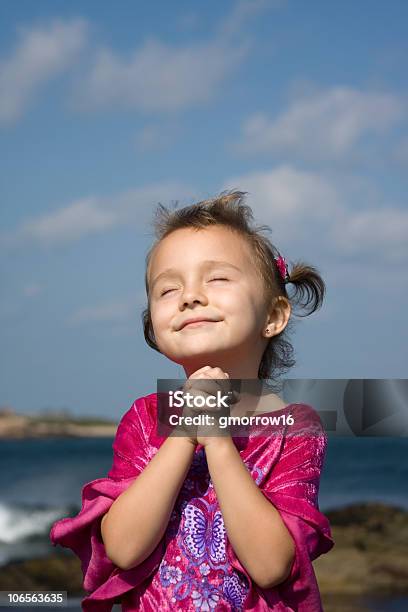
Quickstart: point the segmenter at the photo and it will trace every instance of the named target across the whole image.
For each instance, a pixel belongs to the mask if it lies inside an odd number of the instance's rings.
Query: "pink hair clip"
[[[288,265],[284,257],[280,255],[276,258],[274,258],[278,268],[281,276],[284,282],[285,283],[289,281],[289,277],[290,277],[288,269]]]

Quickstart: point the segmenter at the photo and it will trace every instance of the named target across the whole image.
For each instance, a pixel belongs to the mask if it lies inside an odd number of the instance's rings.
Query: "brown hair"
[[[252,225],[253,217],[252,209],[244,203],[246,192],[235,191],[223,192],[217,197],[199,202],[178,210],[176,201],[172,211],[159,203],[156,210],[153,223],[155,231],[156,241],[146,255],[145,285],[148,305],[142,314],[145,340],[149,346],[160,352],[156,343],[151,318],[148,279],[148,271],[153,252],[163,238],[178,229],[190,227],[200,229],[213,225],[222,225],[240,234],[249,244],[255,266],[263,281],[266,301],[286,298],[290,303],[294,314],[301,317],[309,315],[321,307],[325,291],[325,284],[317,269],[301,261],[289,262],[289,282],[294,289],[290,298],[274,258],[279,256],[279,252],[269,239],[261,234],[262,230],[272,231],[268,225],[256,226]],[[257,379],[275,379],[295,365],[294,350],[288,338],[292,326],[290,320],[285,329],[279,334],[270,338],[260,362]],[[295,313],[295,308],[301,310]]]

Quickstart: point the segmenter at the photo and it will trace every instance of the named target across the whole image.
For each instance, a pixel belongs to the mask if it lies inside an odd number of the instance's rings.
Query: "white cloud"
[[[338,195],[334,185],[316,173],[301,171],[289,165],[281,165],[271,170],[262,172],[253,172],[243,175],[229,178],[224,184],[223,189],[237,188],[248,192],[249,199],[253,200],[257,216],[261,219],[266,219],[270,222],[272,230],[276,231],[278,235],[289,240],[303,235],[305,227],[311,227],[313,223],[327,223],[333,216],[340,205]]]
[[[242,141],[236,146],[237,150],[248,153],[270,152],[275,153],[288,152],[307,157],[314,156],[339,158],[346,155],[364,135],[384,133],[396,123],[407,116],[403,99],[391,93],[365,92],[346,87],[335,87],[326,91],[314,92],[292,100],[287,109],[274,119],[263,113],[257,113],[248,118],[243,127]]]
[[[181,45],[167,44],[151,36],[125,57],[106,47],[100,47],[91,60],[89,68],[78,81],[73,89],[70,104],[75,109],[84,111],[102,108],[115,108],[130,109],[147,113],[179,111],[194,106],[205,104],[215,96],[223,83],[236,69],[250,49],[249,37],[244,41],[243,36],[250,20],[266,9],[280,7],[286,4],[286,0],[236,0],[231,9],[216,25],[212,39]],[[182,27],[194,27],[197,23],[197,13],[188,13],[181,22]]]
[[[224,183],[223,189],[237,189],[248,192],[248,200],[254,211],[255,223],[267,223],[273,231],[268,236],[280,250],[280,245],[290,246],[300,253],[305,246],[321,256],[325,254],[333,261],[338,257],[374,257],[378,264],[401,264],[408,259],[407,237],[408,233],[408,212],[401,207],[387,205],[384,196],[375,192],[375,185],[358,177],[337,175],[326,178],[316,173],[299,170],[289,165],[281,165],[271,170],[232,177]]]
[[[47,244],[54,243],[62,243],[74,241],[90,233],[96,233],[104,231],[114,225],[117,218],[112,211],[103,210],[96,198],[86,198],[73,203],[66,207],[49,214],[36,219],[32,219],[23,223],[19,231],[20,237]]]
[[[145,112],[177,111],[193,105],[206,103],[216,92],[217,88],[230,72],[234,70],[246,52],[246,44],[235,47],[214,41],[182,47],[170,46],[152,38],[147,41],[128,58],[121,57],[109,49],[100,49],[93,60],[90,72],[74,88],[71,100],[73,107],[79,110],[92,110],[96,108],[118,108],[133,109]]]
[[[0,123],[8,124],[16,121],[32,102],[42,86],[75,63],[77,70],[69,101],[71,108],[78,110],[93,110],[99,108],[119,108],[132,109],[144,112],[171,112],[206,103],[216,95],[219,87],[237,67],[249,50],[249,44],[241,39],[233,43],[232,37],[243,32],[250,19],[266,8],[283,5],[286,0],[239,0],[233,4],[231,11],[218,23],[212,39],[183,45],[167,44],[152,36],[126,56],[117,53],[112,49],[101,46],[88,55],[88,63],[82,62],[81,66],[76,62],[87,41],[88,23],[80,18],[68,20],[57,19],[31,28],[20,26],[18,30],[18,39],[14,49],[8,57],[0,58]],[[186,26],[191,27],[197,17],[196,13],[190,13]]]
[[[249,20],[255,17],[263,11],[273,8],[280,8],[287,4],[286,0],[236,0],[231,11],[220,23],[218,29],[218,37],[230,37],[241,33],[248,24]]]
[[[400,208],[390,206],[370,210],[349,212],[344,211],[342,220],[333,225],[331,231],[331,239],[340,254],[351,255],[363,255],[368,254],[374,256],[376,260],[398,263],[408,258],[408,245],[407,241],[408,231],[408,211]]]
[[[186,186],[173,182],[164,184],[147,186],[143,188],[131,190],[110,198],[98,197],[87,197],[71,203],[64,207],[41,216],[23,221],[15,231],[0,236],[0,246],[7,247],[15,247],[35,244],[46,246],[59,246],[74,242],[89,235],[103,233],[117,227],[132,224],[139,228],[150,223],[153,207],[159,202],[169,202],[173,199],[181,199],[191,197],[193,191]]]
[[[14,50],[9,57],[0,60],[0,122],[5,124],[14,122],[22,115],[38,90],[46,82],[66,69],[76,58],[84,46],[87,30],[86,22],[80,18],[65,22],[57,19],[44,26],[31,29],[27,27],[19,27],[19,40]]]

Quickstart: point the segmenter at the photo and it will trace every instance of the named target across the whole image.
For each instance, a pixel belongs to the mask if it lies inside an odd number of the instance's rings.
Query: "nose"
[[[202,305],[208,305],[208,300],[206,294],[202,287],[200,283],[197,282],[193,283],[185,284],[184,288],[180,295],[180,301],[179,305],[181,309],[189,307],[195,303],[198,303]]]

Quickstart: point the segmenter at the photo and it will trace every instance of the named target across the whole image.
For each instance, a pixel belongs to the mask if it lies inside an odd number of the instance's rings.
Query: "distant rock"
[[[14,411],[11,407],[5,406],[1,406],[0,409],[0,417],[4,416],[5,417],[11,416],[15,414]]]
[[[321,590],[328,593],[355,594],[408,594],[408,511],[402,508],[381,503],[366,502],[324,512],[329,519],[335,545],[331,551],[315,560],[314,566]]]
[[[98,418],[86,417],[82,419],[69,418],[69,419],[52,416],[31,416],[18,414],[8,408],[6,413],[0,411],[0,438],[7,439],[37,438],[52,437],[114,437],[117,429],[117,424]]]
[[[59,590],[68,591],[70,596],[82,595],[84,592],[82,588],[82,576],[80,560],[72,554],[54,554],[44,558],[38,558],[21,561],[14,561],[1,568],[0,577],[0,590],[6,591],[17,590],[21,591],[36,590],[52,590],[57,591]]]

